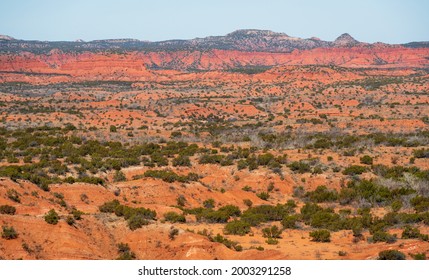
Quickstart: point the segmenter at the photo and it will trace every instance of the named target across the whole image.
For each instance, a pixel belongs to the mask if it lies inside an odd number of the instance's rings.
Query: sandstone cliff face
[[[408,67],[421,68],[429,66],[429,48],[416,48],[394,47],[381,45],[370,48],[358,46],[354,47],[319,48],[308,50],[295,50],[289,53],[251,52],[231,50],[186,51],[164,52],[129,52],[121,54],[103,53],[66,53],[59,50],[52,51],[48,54],[36,54],[25,52],[17,54],[0,54],[0,82],[15,81],[30,81],[29,76],[33,75],[35,81],[44,79],[50,82],[56,82],[90,80],[103,80],[142,81],[156,79],[169,72],[159,70],[168,69],[185,71],[196,70],[225,70],[244,67],[290,65],[333,65],[354,68],[403,68]]]

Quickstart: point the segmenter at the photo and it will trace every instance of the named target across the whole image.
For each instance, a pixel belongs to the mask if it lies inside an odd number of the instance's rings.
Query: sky
[[[291,36],[303,38],[317,37],[323,40],[331,41],[343,33],[349,33],[356,39],[363,42],[405,43],[415,41],[429,41],[429,0],[361,0],[357,1],[335,0],[318,1],[314,0],[213,0],[209,1],[201,0],[117,0],[0,0],[0,34],[11,36],[18,39],[35,40],[63,41],[129,38],[152,41],[175,39],[189,39],[209,36],[224,35],[238,29],[264,29],[285,33]]]

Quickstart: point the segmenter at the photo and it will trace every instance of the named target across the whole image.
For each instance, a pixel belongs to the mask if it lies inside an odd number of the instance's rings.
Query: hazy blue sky
[[[298,37],[307,38],[315,36],[325,40],[333,40],[342,33],[348,32],[358,40],[368,42],[380,41],[390,43],[403,43],[413,41],[429,41],[429,0],[362,0],[358,1],[334,0],[329,1],[299,0],[292,1],[286,0],[214,0],[210,1],[198,0],[179,0],[175,1],[159,0],[123,0],[119,1],[107,0],[70,0],[66,1],[54,0],[0,0],[0,34],[5,34],[20,39],[55,40],[70,40],[81,39],[88,40],[114,38],[131,38],[154,41],[172,39],[187,39],[212,35],[223,35],[238,29],[252,28],[267,29]]]

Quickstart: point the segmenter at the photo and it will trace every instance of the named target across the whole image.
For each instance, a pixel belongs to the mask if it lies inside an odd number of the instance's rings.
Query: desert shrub
[[[419,222],[424,221],[425,215],[426,213],[421,214],[417,213],[396,213],[396,218],[398,222],[398,223],[407,224],[414,224]]]
[[[250,228],[251,228],[250,224],[244,221],[239,220],[235,220],[226,224],[224,228],[224,232],[225,234],[238,235],[244,235],[250,232]]]
[[[411,205],[413,206],[416,212],[424,212],[429,210],[429,197],[420,196],[416,196],[410,200]]]
[[[179,234],[179,230],[176,228],[172,227],[169,232],[169,238],[170,240],[174,240],[177,235]]]
[[[214,199],[208,199],[203,202],[203,206],[208,209],[213,209],[215,205],[215,203]]]
[[[186,219],[185,216],[172,211],[164,214],[164,216],[165,220],[174,223],[186,223]]]
[[[96,185],[100,185],[104,186],[105,184],[104,180],[102,178],[87,176],[83,176],[78,178],[77,179],[76,177],[75,182],[80,182],[92,184]]]
[[[257,193],[256,196],[263,200],[265,200],[265,201],[269,199],[270,196],[268,192],[259,192],[261,193]]]
[[[421,149],[417,149],[413,151],[413,154],[415,158],[429,158],[429,149],[424,149],[425,148]]]
[[[310,234],[309,234],[312,239],[311,241],[318,242],[330,242],[330,232],[327,230],[321,229],[323,230],[318,230],[310,232]]]
[[[402,208],[403,204],[401,200],[396,200],[392,202],[391,205],[392,211],[397,212]]]
[[[218,209],[218,211],[224,212],[228,214],[231,217],[239,217],[241,215],[241,211],[240,210],[237,206],[233,205],[226,205]]]
[[[257,160],[258,165],[265,166],[269,165],[271,162],[275,160],[275,156],[270,153],[266,153],[264,154],[258,155]]]
[[[309,223],[312,227],[317,228],[326,228],[335,231],[342,229],[348,229],[348,227],[341,221],[343,221],[340,216],[340,215],[325,210],[325,211],[318,212],[314,214],[311,218]]]
[[[352,166],[348,166],[343,172],[344,175],[359,175],[367,171],[367,168],[363,166],[355,165],[350,165]]]
[[[99,206],[99,208],[100,212],[107,213],[112,213],[116,210],[115,209],[120,203],[119,201],[115,199],[115,200],[109,202],[105,202],[103,205]]]
[[[415,239],[420,238],[421,234],[419,229],[409,226],[405,226],[403,230],[401,238],[404,239]]]
[[[317,139],[312,146],[317,149],[326,149],[330,148],[333,144],[333,143],[330,139],[324,138],[320,138],[322,139]]]
[[[119,205],[115,207],[114,212],[117,216],[122,216],[127,220],[134,216],[139,216],[145,219],[155,219],[157,213],[153,210],[148,209],[143,207],[135,208],[123,205]]]
[[[162,155],[163,154],[159,152],[155,152],[151,154],[150,157],[152,165],[156,164],[159,167],[164,166],[168,166],[168,159]]]
[[[241,217],[241,220],[244,221],[252,226],[257,226],[262,223],[267,221],[267,217],[263,214],[254,213],[250,212],[244,212]]]
[[[251,207],[253,204],[253,202],[249,199],[244,199],[243,202],[247,207]]]
[[[199,163],[202,164],[220,164],[225,160],[225,156],[224,155],[220,155],[216,154],[216,155],[203,154],[199,159]]]
[[[14,206],[6,205],[1,205],[0,208],[0,214],[14,215],[16,212],[16,208]]]
[[[149,177],[161,179],[166,182],[167,182],[171,183],[176,181],[186,183],[184,182],[195,181],[199,179],[198,175],[194,173],[190,173],[186,176],[180,176],[174,172],[173,171],[163,170],[147,170],[144,174],[145,177]]]
[[[71,226],[75,224],[75,220],[74,217],[69,215],[70,216],[67,216],[66,220],[67,224]]]
[[[183,195],[179,195],[176,200],[177,205],[181,207],[184,207],[186,203],[186,199]]]
[[[182,136],[182,133],[179,131],[174,131],[172,132],[171,133],[171,138],[178,138]]]
[[[379,252],[379,255],[378,260],[405,260],[406,258],[405,254],[402,253],[402,252],[395,250],[386,250]]]
[[[240,170],[244,169],[248,167],[248,163],[247,161],[242,159],[243,160],[239,160],[237,163],[237,169]]]
[[[114,182],[119,182],[126,181],[126,179],[125,175],[122,171],[118,170],[115,173],[113,178]]]
[[[372,157],[368,155],[364,155],[364,156],[360,158],[360,162],[361,164],[372,165],[373,163],[373,159]]]
[[[325,209],[318,205],[314,203],[307,203],[300,209],[302,219],[305,221],[310,221],[312,216],[317,213],[325,211],[332,212],[332,210],[328,209],[325,210]]]
[[[242,251],[242,246],[238,244],[238,242],[230,240],[219,234],[215,235],[217,236],[208,236],[209,240],[213,242],[216,242],[224,244],[227,248],[233,249],[237,251]]]
[[[317,187],[315,191],[308,192],[305,194],[305,198],[307,198],[312,202],[320,203],[323,202],[329,202],[336,201],[338,198],[338,194],[336,190],[328,190],[327,186],[322,185]]]
[[[80,220],[83,218],[81,217],[84,213],[82,211],[75,209],[74,208],[71,212],[72,215],[75,220]]]
[[[15,202],[20,203],[21,201],[19,196],[21,195],[15,190],[13,189],[8,189],[6,194],[8,198]]]
[[[196,217],[197,221],[203,221],[209,223],[225,223],[229,220],[230,216],[226,211],[215,211],[211,209],[206,209],[202,208],[203,210],[196,214]]]
[[[339,251],[338,254],[339,256],[343,256],[342,257],[347,255],[347,252],[345,251]]]
[[[283,227],[284,228],[293,229],[297,228],[296,222],[298,221],[298,217],[295,215],[287,215],[286,217],[285,215],[281,223]]]
[[[416,175],[418,175],[420,170],[416,167],[412,166],[413,167],[406,167],[397,165],[390,167],[384,165],[378,164],[380,165],[373,165],[372,168],[374,173],[379,176],[386,178],[398,180],[403,177],[404,173],[410,173]]]
[[[396,235],[392,235],[384,231],[380,230],[375,232],[374,231],[372,238],[369,239],[369,241],[371,241],[375,243],[380,242],[385,242],[390,244],[395,243],[397,239]]]
[[[191,166],[191,162],[188,156],[180,155],[178,157],[174,158],[172,162],[173,166]]]
[[[52,209],[46,214],[45,214],[44,218],[47,223],[50,224],[56,225],[58,222],[60,218],[59,216],[54,209]]]
[[[245,221],[253,226],[257,226],[261,223],[268,221],[282,221],[283,217],[294,212],[294,208],[297,206],[291,201],[285,204],[277,204],[276,206],[270,205],[261,205],[254,207],[252,207],[243,212],[241,216],[241,220]]]
[[[266,238],[270,238],[274,239],[281,238],[282,230],[277,227],[276,225],[272,225],[274,226],[264,228],[262,229],[263,237]]]
[[[411,257],[415,260],[426,260],[427,258],[425,253],[417,253],[415,254],[410,254]]]
[[[294,187],[293,192],[293,197],[301,198],[305,195],[305,191],[303,186],[296,186],[298,187]]]
[[[363,199],[373,204],[385,204],[390,203],[401,196],[411,194],[415,192],[410,188],[400,188],[392,190],[389,190],[389,188],[379,185],[373,181],[367,180],[362,180],[360,181],[352,181],[348,183],[347,187],[341,189],[339,196],[339,200],[342,205],[347,204],[353,201],[359,201]]]
[[[128,220],[128,224],[129,228],[133,231],[137,229],[143,227],[141,226],[148,225],[149,223],[149,222],[144,216],[136,214],[136,215],[131,216]]]
[[[16,239],[18,237],[18,233],[16,231],[13,227],[3,226],[2,229],[2,238],[6,239],[7,240]]]
[[[304,173],[311,172],[311,168],[310,165],[304,162],[300,161],[295,161],[288,165],[288,167],[293,171],[299,173]]]
[[[270,245],[277,245],[279,242],[277,239],[273,238],[268,238],[265,242]]]
[[[118,256],[117,260],[132,260],[136,259],[135,253],[133,253],[130,249],[129,245],[125,243],[119,243],[118,245],[117,243],[117,248],[119,256]]]
[[[111,132],[117,132],[117,129],[115,125],[110,125],[109,130]]]

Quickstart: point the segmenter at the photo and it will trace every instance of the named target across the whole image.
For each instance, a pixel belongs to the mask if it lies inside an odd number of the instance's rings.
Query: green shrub
[[[136,259],[135,253],[133,253],[130,249],[128,244],[122,243],[118,243],[117,246],[119,256],[118,256],[117,260],[132,260]]]
[[[173,171],[163,170],[147,170],[144,174],[145,177],[149,177],[161,179],[166,182],[167,182],[171,183],[176,181],[184,183],[187,182],[192,181],[196,181],[200,178],[199,177],[198,175],[194,173],[190,173],[186,176],[180,176],[174,172]]]
[[[307,198],[312,202],[318,203],[325,202],[329,202],[336,201],[338,198],[338,194],[336,190],[328,190],[326,186],[322,185],[317,187],[315,191],[308,192],[305,194],[305,198]]]
[[[12,227],[3,226],[2,228],[3,230],[2,234],[2,238],[6,239],[7,240],[16,239],[18,236],[18,234],[15,229],[11,226]]]
[[[148,225],[149,223],[149,221],[142,215],[137,214],[132,216],[128,219],[128,224],[129,228],[133,231],[137,229],[143,227],[141,226]]]
[[[270,196],[268,192],[261,192],[257,194],[256,195],[256,196],[263,200],[268,200]]]
[[[179,195],[176,200],[177,205],[181,207],[184,207],[186,203],[186,199],[183,195]]]
[[[402,233],[402,239],[415,239],[420,238],[421,234],[419,229],[409,226],[405,226]]]
[[[240,210],[237,206],[233,205],[226,205],[218,209],[218,211],[224,212],[228,214],[231,217],[239,217],[241,215],[241,211]]]
[[[186,223],[186,219],[185,216],[172,211],[170,212],[166,212],[164,215],[165,220],[174,223]]]
[[[116,210],[115,209],[120,203],[119,201],[115,199],[115,200],[109,202],[105,202],[103,205],[99,206],[99,208],[100,212],[107,213],[112,213]]]
[[[51,209],[44,217],[45,221],[49,224],[51,224],[56,225],[58,222],[60,218],[59,216],[54,209]]]
[[[21,202],[19,195],[20,197],[20,195],[16,190],[12,189],[8,189],[6,195],[7,193],[7,197],[13,201],[19,203]]]
[[[277,239],[273,238],[268,238],[265,242],[270,245],[277,245],[279,242]]]
[[[330,242],[330,232],[327,230],[325,230],[321,229],[323,230],[318,230],[310,232],[310,234],[309,234],[312,239],[311,241],[318,242]]]
[[[415,254],[410,254],[411,257],[415,260],[426,260],[427,258],[426,259],[426,254],[424,253],[417,253]]]
[[[180,155],[178,157],[174,158],[172,162],[173,166],[191,166],[191,162],[188,156]]]
[[[227,248],[233,249],[237,251],[242,251],[242,246],[237,243],[239,242],[233,241],[232,241],[219,234],[215,235],[217,236],[211,237],[213,236],[208,236],[209,240],[213,242],[216,242],[224,244]]]
[[[413,206],[416,212],[425,212],[429,210],[429,197],[420,196],[416,196],[410,200],[411,205]]]
[[[397,239],[396,236],[397,235],[392,235],[384,231],[380,230],[373,233],[372,240],[370,237],[369,241],[371,241],[375,243],[380,242],[385,242],[389,244],[395,243]]]
[[[74,219],[77,220],[81,220],[81,217],[84,213],[82,211],[75,209],[73,209],[71,213]]]
[[[275,225],[273,225],[273,226],[265,228],[262,229],[263,237],[265,238],[269,238],[274,239],[281,238],[281,236],[282,230],[281,230]]]
[[[14,206],[6,205],[1,205],[0,208],[0,214],[14,215],[16,212],[16,208]]]
[[[208,199],[203,202],[203,206],[208,209],[213,209],[215,205],[215,203],[214,199]]]
[[[115,173],[113,178],[114,182],[119,182],[126,181],[126,179],[125,175],[122,171],[118,170]]]
[[[391,205],[392,211],[397,212],[402,208],[403,204],[401,200],[396,200],[392,202]]]
[[[235,220],[226,224],[224,228],[224,233],[226,234],[237,235],[241,235],[241,236],[245,235],[250,232],[251,227],[250,224],[244,221],[239,220]]]
[[[360,162],[361,164],[372,165],[373,163],[373,158],[368,155],[364,155],[364,156],[360,158]]]
[[[211,209],[207,209],[201,208],[205,210],[203,210],[196,214],[196,217],[197,221],[203,221],[209,223],[225,223],[229,220],[230,216],[227,212],[223,211],[215,211]]]
[[[288,216],[284,216],[284,217],[281,223],[282,223],[283,228],[293,229],[297,228],[296,222],[298,221],[298,217],[294,215],[286,215]]]
[[[117,132],[117,129],[115,125],[110,125],[109,131],[112,132]]]
[[[379,252],[379,255],[378,260],[405,260],[406,258],[405,254],[402,253],[402,252],[395,250],[386,250]]]
[[[413,151],[413,154],[415,158],[429,158],[429,149],[418,149]]]
[[[74,220],[73,216],[67,216],[66,220],[67,224],[71,226],[75,224],[75,218]]]
[[[348,166],[343,172],[344,175],[359,175],[367,171],[367,168],[363,166],[355,165],[350,165],[352,166]]]
[[[288,165],[288,167],[293,171],[299,173],[304,173],[311,172],[311,168],[310,165],[304,162],[300,161],[299,162],[295,161]]]

